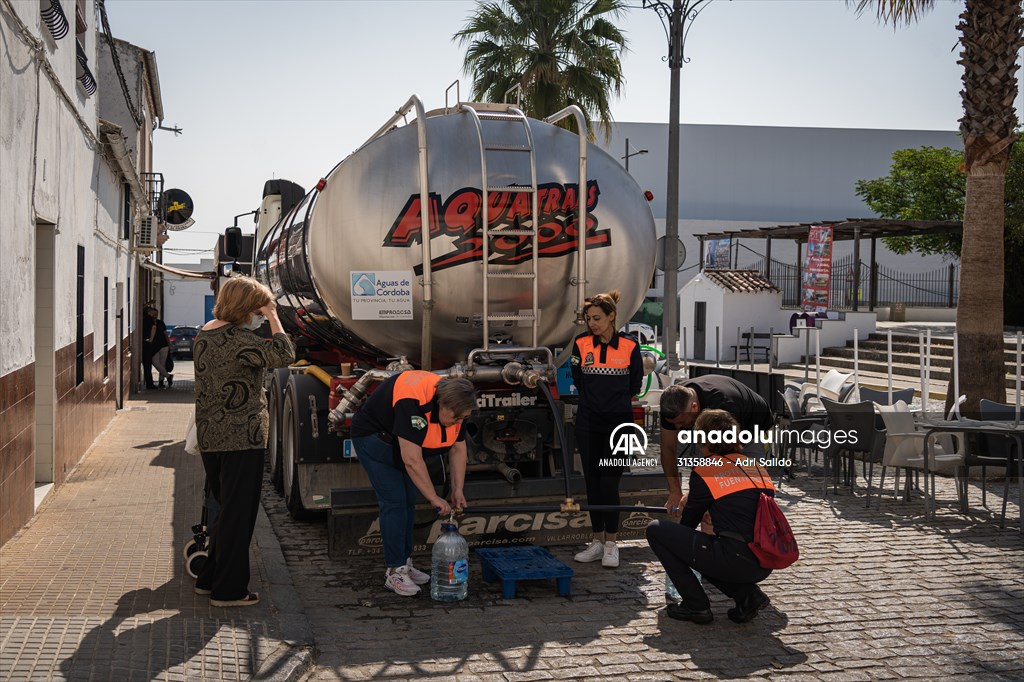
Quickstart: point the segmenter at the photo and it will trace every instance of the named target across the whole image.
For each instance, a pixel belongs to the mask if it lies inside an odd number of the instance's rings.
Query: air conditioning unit
[[[143,252],[150,252],[155,251],[158,247],[159,224],[155,216],[150,215],[141,218],[138,234],[137,250]]]

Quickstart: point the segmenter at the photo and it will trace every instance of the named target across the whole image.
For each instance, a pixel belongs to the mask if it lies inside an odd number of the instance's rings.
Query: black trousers
[[[212,590],[211,598],[226,601],[244,599],[249,593],[248,583],[250,578],[249,550],[259,507],[264,465],[265,448],[239,451],[203,452],[202,457],[212,494],[221,507],[215,524],[210,530],[210,553],[203,570],[196,580],[196,587]]]
[[[155,385],[152,374],[153,368],[153,351],[149,349],[152,345],[144,341],[143,340],[142,363],[142,372],[146,388],[155,388]]]
[[[585,481],[588,504],[615,505],[620,504],[619,486],[625,467],[621,466],[599,466],[600,460],[612,457],[609,439],[611,433],[602,433],[580,428],[576,430],[577,442],[581,457]],[[598,533],[603,532],[617,533],[619,529],[620,513],[616,511],[589,511],[593,532]]]
[[[738,606],[743,603],[759,589],[755,586],[771,574],[771,570],[762,568],[745,543],[739,540],[717,536],[710,536],[672,521],[656,520],[646,528],[646,539],[680,594],[685,605],[692,610],[705,610],[710,608],[710,602],[699,581],[690,568],[696,569],[709,582],[725,595],[735,600]]]

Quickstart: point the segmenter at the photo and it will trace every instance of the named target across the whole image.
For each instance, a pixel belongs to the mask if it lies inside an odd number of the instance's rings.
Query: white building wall
[[[161,318],[169,325],[178,325],[201,326],[207,321],[205,313],[206,297],[213,295],[212,280],[193,280],[176,278],[169,275],[163,275],[164,308]],[[212,259],[203,259],[198,267],[194,263],[186,264],[167,264],[172,267],[201,272],[214,270],[214,263]]]
[[[32,329],[34,296],[34,219],[32,207],[33,172],[31,164],[38,98],[36,70],[29,48],[17,38],[7,22],[0,20],[0,42],[3,46],[5,68],[0,68],[0,200],[0,332],[0,377],[32,361],[34,353]],[[22,0],[14,2],[15,10],[22,16],[31,17],[30,9],[34,7],[38,15],[38,2]]]
[[[924,146],[963,148],[957,131],[887,130],[706,125],[683,124],[680,133],[680,176],[679,233],[688,251],[679,280],[681,285],[696,273],[700,255],[695,234],[786,224],[874,216],[855,192],[856,181],[887,175],[894,150]],[[668,125],[653,123],[615,123],[609,143],[600,135],[598,144],[621,162],[627,137],[631,152],[645,148],[649,153],[630,157],[630,172],[642,188],[654,192],[652,205],[659,236],[665,233]],[[941,257],[896,256],[878,240],[878,263],[914,273],[934,270],[947,264]],[[749,265],[765,253],[765,240],[742,240],[739,265]],[[772,245],[772,259],[795,263],[795,242],[775,240]],[[852,242],[837,242],[833,258],[841,257],[853,251]],[[867,263],[869,240],[862,240],[861,257]],[[660,296],[663,286],[660,279],[651,295]]]
[[[133,254],[121,228],[123,170],[110,155],[110,146],[99,138],[99,92],[103,89],[96,52],[95,0],[83,3],[87,29],[76,36],[75,2],[63,3],[71,30],[56,41],[41,20],[39,0],[6,0],[0,15],[0,188],[0,390],[6,398],[0,418],[6,421],[0,450],[5,476],[0,479],[0,545],[32,516],[35,483],[60,484],[113,414],[113,406],[128,382],[118,384],[120,362],[117,313],[127,300],[127,279],[133,276],[132,289],[138,285]],[[76,38],[81,42],[99,89],[91,97],[77,80]],[[78,247],[84,247],[83,346],[77,346]],[[53,238],[45,263],[38,261],[40,225]],[[37,281],[42,302],[52,288],[52,306],[41,312],[37,339]],[[128,145],[138,155],[138,132],[132,129]],[[84,351],[81,366],[76,361],[77,351]],[[126,324],[121,338],[127,338],[130,328]],[[104,324],[107,330],[104,367]],[[53,339],[48,338],[51,317]],[[119,282],[124,296],[117,296]]]

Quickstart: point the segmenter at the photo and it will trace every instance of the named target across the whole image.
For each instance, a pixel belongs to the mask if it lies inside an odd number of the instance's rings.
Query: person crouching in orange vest
[[[351,434],[359,459],[378,498],[380,531],[386,568],[385,587],[401,596],[413,596],[420,592],[420,586],[430,581],[430,575],[413,567],[412,560],[415,507],[418,492],[443,516],[449,514],[453,507],[465,509],[468,505],[463,489],[467,464],[466,434],[462,424],[478,406],[474,385],[466,379],[439,376],[428,371],[408,370],[386,380],[374,391],[353,417]],[[447,454],[451,473],[451,504],[436,494],[425,459]]]
[[[694,425],[694,431],[703,434],[702,457],[693,460],[688,492],[680,502],[682,509],[680,522],[655,521],[646,528],[647,540],[682,597],[681,604],[669,604],[666,609],[667,616],[700,624],[712,623],[713,617],[709,600],[693,570],[697,571],[721,592],[735,601],[736,607],[728,610],[728,619],[738,623],[749,622],[770,600],[757,585],[771,574],[772,570],[762,568],[747,544],[753,536],[759,497],[762,492],[774,497],[775,489],[768,474],[755,458],[736,453],[741,447],[727,434],[738,435],[739,426],[734,417],[724,410],[709,409],[701,412]],[[694,530],[706,513],[710,513],[713,535]]]

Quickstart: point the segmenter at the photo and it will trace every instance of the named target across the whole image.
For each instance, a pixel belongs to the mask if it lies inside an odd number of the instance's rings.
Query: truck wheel
[[[282,407],[284,394],[289,374],[288,369],[273,369],[267,397],[269,416],[269,422],[267,446],[267,457],[270,479],[274,488],[279,494],[283,494],[283,484],[281,454],[282,447],[281,442]]]
[[[298,462],[301,455],[304,431],[312,428],[309,412],[310,395],[323,393],[322,402],[326,401],[327,388],[315,378],[302,374],[297,374],[289,377],[284,400],[281,423],[281,460],[283,488],[286,505],[292,517],[297,520],[303,520],[310,517],[310,513],[302,504],[298,478]]]

